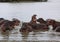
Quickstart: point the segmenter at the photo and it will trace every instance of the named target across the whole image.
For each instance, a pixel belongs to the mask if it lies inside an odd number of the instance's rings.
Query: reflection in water
[[[41,32],[36,32],[24,33],[19,33],[14,34],[12,33],[13,34],[9,33],[6,32],[5,34],[3,33],[0,34],[0,38],[1,36],[0,40],[7,41],[8,42],[9,41],[14,42],[18,41],[16,42],[20,41],[24,42],[31,41],[31,42],[36,41],[34,42],[39,41],[44,41],[42,42],[47,41],[59,41],[60,37],[60,36],[54,34],[54,35],[51,33],[47,32],[43,32],[39,31]]]
[[[26,42],[28,38],[29,33],[27,32],[25,33],[21,33],[22,35],[22,42]]]
[[[8,42],[9,38],[9,31],[5,32],[1,32],[0,30],[0,42]]]

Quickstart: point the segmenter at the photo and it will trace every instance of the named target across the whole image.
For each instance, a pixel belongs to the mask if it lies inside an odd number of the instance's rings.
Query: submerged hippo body
[[[31,32],[32,31],[32,27],[29,25],[27,24],[29,23],[23,23],[21,28],[20,31],[21,32]]]
[[[48,30],[49,29],[47,25],[43,24],[36,24],[32,25],[32,28],[35,30]]]

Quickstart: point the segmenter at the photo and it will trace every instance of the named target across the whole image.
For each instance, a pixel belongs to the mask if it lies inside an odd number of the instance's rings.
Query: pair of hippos
[[[46,21],[42,18],[40,18],[36,19],[36,17],[35,13],[32,17],[31,21],[29,22],[25,22],[23,23],[21,28],[20,31],[21,32],[31,32],[35,30],[46,31],[48,31],[50,27],[48,26],[52,26],[53,27],[52,30],[54,30],[56,32],[60,32],[60,22],[57,21],[53,19],[47,19]],[[38,22],[38,23],[37,24],[37,22]]]
[[[6,32],[8,29],[10,31],[14,29],[16,25],[17,26],[18,26],[20,22],[18,19],[13,18],[12,21],[4,19],[5,18],[0,18],[0,29],[2,32]]]

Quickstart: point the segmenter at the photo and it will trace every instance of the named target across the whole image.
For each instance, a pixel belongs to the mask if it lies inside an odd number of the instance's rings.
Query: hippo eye
[[[48,22],[51,23],[51,22],[52,21]]]

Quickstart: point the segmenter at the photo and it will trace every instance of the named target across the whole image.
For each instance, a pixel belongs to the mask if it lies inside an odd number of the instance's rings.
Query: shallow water
[[[50,2],[43,2],[45,3],[41,2],[43,3],[38,2],[32,3],[26,3],[22,2],[24,3],[0,3],[0,18],[3,17],[3,18],[11,20],[13,18],[17,18],[21,20],[22,21],[30,21],[30,19],[33,14],[37,14],[39,18],[40,17],[41,17],[45,19],[50,18],[56,19],[57,20],[60,19],[60,5],[59,7],[60,3],[55,2],[57,3]],[[24,42],[60,42],[60,33],[54,32],[48,32],[50,31],[42,32],[43,31],[35,32],[25,33],[21,33],[17,30],[13,30],[13,31],[5,33],[1,33],[0,31],[0,42],[21,42],[19,41]],[[60,21],[60,20],[59,20],[59,21]]]
[[[2,42],[6,42],[4,41],[9,42],[21,42],[19,41],[24,42],[29,42],[27,41],[34,42],[41,42],[39,41],[44,42],[60,42],[60,34],[56,32],[51,32],[45,31],[47,32],[40,31],[39,32],[35,32],[25,33],[15,32],[11,33],[13,32],[8,32],[4,34],[5,33],[0,33],[0,41]],[[16,30],[15,29],[15,31],[16,31]]]

